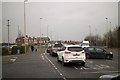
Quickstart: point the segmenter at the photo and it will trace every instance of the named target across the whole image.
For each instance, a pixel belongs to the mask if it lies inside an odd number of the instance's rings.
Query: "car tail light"
[[[86,54],[86,52],[84,51],[82,51],[82,54]]]
[[[65,54],[70,54],[72,52],[65,51]]]

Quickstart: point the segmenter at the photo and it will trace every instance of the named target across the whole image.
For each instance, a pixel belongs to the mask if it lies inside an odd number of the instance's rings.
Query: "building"
[[[38,37],[37,38],[33,37],[25,37],[27,38],[23,37],[20,37],[16,39],[16,43],[20,45],[24,44],[28,45],[37,44],[42,44],[43,45],[49,41],[50,41],[50,38],[48,37],[40,37],[42,38]]]

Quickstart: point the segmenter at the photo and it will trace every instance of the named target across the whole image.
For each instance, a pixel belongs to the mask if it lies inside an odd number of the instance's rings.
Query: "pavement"
[[[24,55],[26,54],[16,54],[14,55],[10,55],[2,56],[2,64],[13,63],[16,61],[19,56]],[[27,53],[31,52],[30,51],[30,49],[29,49]]]

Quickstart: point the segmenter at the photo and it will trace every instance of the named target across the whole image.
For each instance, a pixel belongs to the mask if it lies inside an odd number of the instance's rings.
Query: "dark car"
[[[48,46],[46,52],[49,53],[51,52],[52,48],[52,46]]]
[[[63,46],[63,44],[54,44],[52,47],[52,49],[50,53],[50,55],[55,56],[57,56],[57,51],[61,49]]]
[[[86,57],[87,59],[90,58],[98,58],[111,59],[113,58],[113,56],[112,52],[110,52],[102,48],[96,47],[89,47],[84,49],[86,53]]]

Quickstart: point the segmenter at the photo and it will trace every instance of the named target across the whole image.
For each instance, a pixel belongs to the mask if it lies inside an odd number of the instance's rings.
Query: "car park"
[[[50,52],[50,55],[55,56],[57,56],[57,51],[61,49],[63,46],[63,44],[61,44],[57,43],[53,45]]]
[[[84,49],[86,53],[86,57],[87,59],[90,58],[98,58],[111,59],[113,58],[113,53],[106,50],[102,48],[98,47],[88,47]]]
[[[67,64],[68,63],[81,63],[82,66],[85,66],[85,61],[86,59],[85,52],[81,46],[77,45],[68,45],[63,47],[61,47],[63,48],[56,53],[58,54],[57,61],[60,62],[61,61],[63,66]]]

